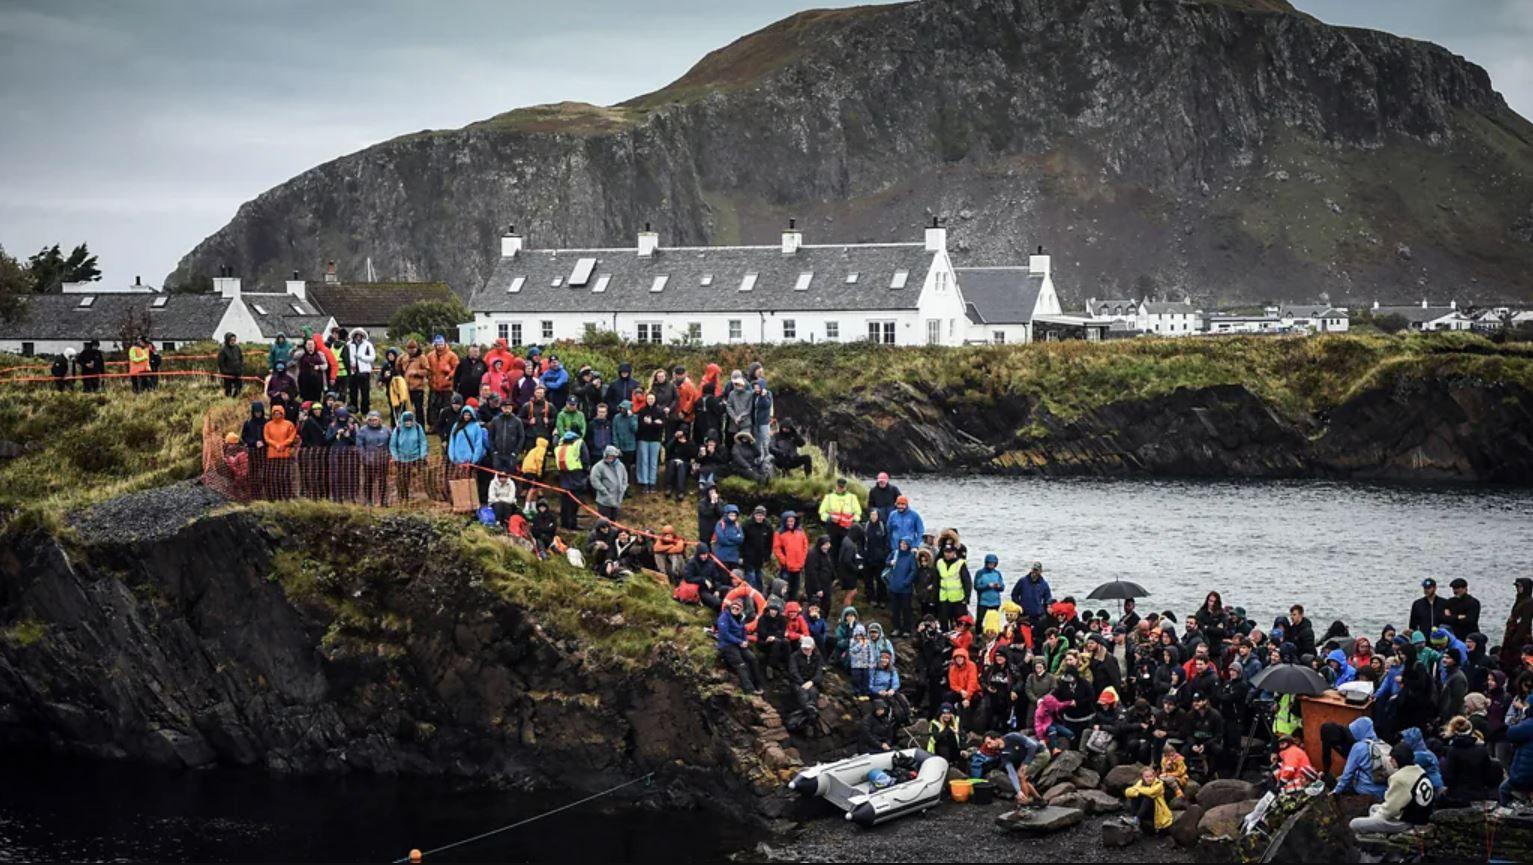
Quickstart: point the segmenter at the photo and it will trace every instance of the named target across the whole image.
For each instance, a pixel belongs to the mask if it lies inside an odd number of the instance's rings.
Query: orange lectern
[[[1348,704],[1344,698],[1329,693],[1321,697],[1305,696],[1299,697],[1303,723],[1303,730],[1305,749],[1311,763],[1317,772],[1323,770],[1320,729],[1324,723],[1336,723],[1346,726],[1359,717],[1365,715],[1372,702],[1371,698],[1363,704]],[[1333,773],[1339,773],[1339,768],[1335,766],[1333,761]]]

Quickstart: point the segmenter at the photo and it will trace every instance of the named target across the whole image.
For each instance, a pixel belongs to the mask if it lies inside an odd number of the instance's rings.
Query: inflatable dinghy
[[[788,785],[804,797],[819,796],[845,812],[846,819],[866,828],[938,805],[948,771],[948,761],[917,748],[856,756],[830,764],[818,764],[800,771]],[[896,778],[909,773],[913,765],[915,776],[909,780],[880,787],[869,777],[871,773],[893,774]],[[896,760],[906,768],[897,771]]]

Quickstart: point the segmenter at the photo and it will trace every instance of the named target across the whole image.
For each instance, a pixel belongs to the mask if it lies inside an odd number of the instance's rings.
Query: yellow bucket
[[[973,784],[972,780],[968,779],[955,779],[949,781],[949,789],[952,800],[960,803],[969,801],[972,792]]]

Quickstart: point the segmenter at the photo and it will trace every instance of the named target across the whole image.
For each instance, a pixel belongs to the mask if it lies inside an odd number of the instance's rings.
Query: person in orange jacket
[[[271,412],[271,418],[264,427],[263,436],[266,445],[265,449],[267,481],[270,485],[270,497],[276,499],[291,498],[294,492],[292,482],[294,445],[298,437],[297,426],[285,418],[285,409],[280,405],[273,405]]]
[[[779,566],[780,576],[788,582],[790,598],[798,595],[801,577],[809,550],[809,541],[796,512],[790,510],[781,513],[778,530],[773,537],[772,553]]]
[[[679,584],[686,562],[686,542],[678,536],[673,526],[669,524],[663,526],[660,535],[653,543],[652,549],[657,569],[666,575],[673,586]]]
[[[1304,748],[1292,736],[1284,735],[1278,739],[1278,750],[1272,758],[1276,780],[1284,792],[1301,789],[1318,776],[1315,772]]]
[[[432,350],[425,354],[429,375],[430,400],[427,418],[437,418],[450,405],[459,358],[447,344],[444,337],[439,335],[434,338]]]
[[[515,361],[520,361],[509,349],[506,338],[497,338],[491,350],[483,358],[487,369],[494,370],[494,361],[498,360],[502,362],[502,372],[509,376]],[[525,362],[515,364],[525,371]]]
[[[680,421],[687,425],[689,432],[695,420],[695,405],[701,394],[699,387],[693,383],[684,366],[677,365],[673,370],[673,381],[677,394],[677,411]]]
[[[949,701],[961,707],[961,714],[966,714],[980,690],[980,686],[977,668],[971,659],[967,649],[959,648],[953,651],[948,673]]]
[[[754,632],[757,621],[766,609],[766,598],[745,580],[742,572],[736,570],[731,572],[733,586],[725,596],[723,607],[727,608],[733,601],[740,600],[745,607],[746,631],[751,635],[750,639],[754,643]]]
[[[148,389],[149,375],[151,371],[151,359],[152,347],[147,337],[141,335],[137,340],[128,350],[130,380],[133,392],[137,393]]]

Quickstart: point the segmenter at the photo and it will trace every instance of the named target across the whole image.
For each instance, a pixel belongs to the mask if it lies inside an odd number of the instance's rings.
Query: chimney
[[[324,282],[328,284],[337,284],[339,280],[337,275],[336,262],[332,260],[327,261],[326,271],[324,277]]]
[[[1051,268],[1051,257],[1046,254],[1043,245],[1038,245],[1036,253],[1030,256],[1029,263],[1029,269],[1032,274],[1040,274],[1047,278],[1050,274]]]
[[[142,276],[136,275],[134,285],[136,287],[142,287],[141,277]]]
[[[302,300],[306,300],[306,282],[300,278],[300,274],[298,270],[293,270],[291,277],[286,283],[286,293]]]
[[[1456,300],[1450,300],[1449,308],[1452,309],[1456,309]]]
[[[510,225],[501,239],[501,257],[506,258],[515,257],[523,248],[523,238],[517,233],[514,225]]]
[[[223,299],[236,299],[240,298],[241,284],[240,279],[234,276],[232,267],[226,266],[220,266],[220,276],[213,280],[214,289]]]
[[[945,251],[947,242],[946,229],[940,226],[938,217],[933,216],[931,226],[925,231],[925,249],[929,252]]]
[[[637,236],[637,254],[641,257],[652,257],[658,248],[658,234],[651,230],[650,222],[646,222],[643,230]]]
[[[790,218],[787,230],[783,232],[781,250],[783,255],[793,255],[802,245],[802,233],[796,229],[796,219]]]
[[[1372,305],[1372,309],[1376,310],[1380,308],[1380,304],[1376,299]]]

